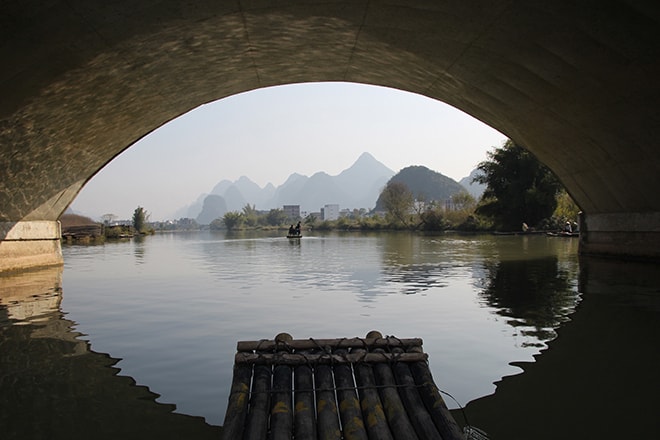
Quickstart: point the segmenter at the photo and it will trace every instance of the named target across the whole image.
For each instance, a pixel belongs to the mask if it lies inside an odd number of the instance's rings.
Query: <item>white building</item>
[[[322,220],[337,220],[339,217],[339,205],[337,204],[326,204],[321,210]]]

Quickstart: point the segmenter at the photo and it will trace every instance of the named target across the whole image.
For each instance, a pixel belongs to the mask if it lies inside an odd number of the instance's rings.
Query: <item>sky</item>
[[[503,134],[447,104],[419,95],[388,88],[348,83],[309,83],[266,88],[231,96],[196,108],[147,135],[110,162],[88,182],[70,207],[75,211],[98,220],[101,215],[110,213],[128,220],[137,206],[145,207],[152,221],[173,219],[175,211],[194,202],[201,194],[209,193],[218,182],[246,176],[263,188],[269,182],[279,187],[293,172],[309,176],[321,171],[333,176],[350,167],[365,151],[395,172],[410,165],[422,165],[457,180],[469,175],[479,162],[487,159],[487,152],[502,145],[506,138]]]

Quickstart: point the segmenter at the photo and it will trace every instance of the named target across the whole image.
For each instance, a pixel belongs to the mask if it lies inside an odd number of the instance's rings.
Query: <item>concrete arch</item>
[[[273,85],[314,81],[345,81],[386,86],[418,93],[448,103],[480,119],[528,148],[557,174],[586,214],[581,250],[591,253],[660,258],[660,156],[656,137],[660,123],[660,8],[654,1],[514,2],[509,0],[384,2],[376,1],[263,1],[257,0],[184,2],[172,0],[145,2],[87,0],[78,2],[54,1],[36,5],[4,4],[1,55],[6,67],[0,75],[0,170],[0,257],[7,262],[0,269],[46,263],[36,255],[57,253],[55,221],[83,186],[106,163],[145,134],[197,106],[244,91]],[[41,249],[27,250],[27,241]]]

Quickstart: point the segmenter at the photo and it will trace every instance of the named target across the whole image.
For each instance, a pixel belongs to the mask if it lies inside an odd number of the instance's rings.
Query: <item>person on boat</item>
[[[300,221],[296,224],[295,231],[296,235],[300,235],[301,233],[301,225]]]
[[[294,235],[295,232],[293,224],[291,224],[288,232],[288,235]]]
[[[569,234],[572,233],[572,227],[570,222],[568,221],[567,221],[564,227],[564,232]]]

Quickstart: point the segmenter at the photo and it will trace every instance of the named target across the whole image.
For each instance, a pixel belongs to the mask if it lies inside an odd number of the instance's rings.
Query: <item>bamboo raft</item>
[[[282,439],[365,440],[369,439],[416,440],[428,439],[457,440],[466,438],[450,413],[433,380],[428,365],[428,356],[422,351],[422,339],[401,339],[394,337],[383,337],[379,332],[370,332],[365,338],[321,339],[295,339],[285,333],[276,336],[274,340],[248,341],[238,342],[231,389],[224,425],[224,439]]]

